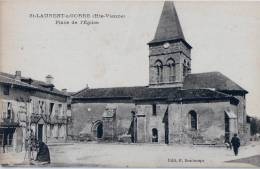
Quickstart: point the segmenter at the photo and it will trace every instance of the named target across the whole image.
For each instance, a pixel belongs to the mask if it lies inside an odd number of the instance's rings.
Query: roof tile
[[[0,83],[2,83],[14,85],[28,88],[36,90],[40,90],[46,92],[62,95],[67,95],[63,92],[58,90],[59,89],[54,88],[51,90],[43,86],[48,86],[48,84],[42,81],[40,81],[32,79],[32,80],[31,84],[18,80],[16,80],[14,75],[8,73],[0,72]],[[27,79],[23,77],[22,77],[22,79]]]
[[[226,90],[235,91],[241,91],[247,93],[249,93],[248,92],[233,81],[221,73],[219,72],[207,72],[205,73],[191,74],[187,75],[184,81],[184,85],[183,88],[186,89],[193,89],[210,88],[215,89],[219,91],[228,91]]]

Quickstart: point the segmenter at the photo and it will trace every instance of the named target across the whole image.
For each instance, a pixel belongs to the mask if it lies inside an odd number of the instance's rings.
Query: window
[[[62,128],[61,124],[58,124],[58,132],[57,137],[61,137],[62,135],[62,130],[61,132]]]
[[[152,107],[152,115],[155,116],[157,115],[156,104],[153,104]]]
[[[190,117],[190,125],[191,129],[196,130],[197,130],[197,113],[194,111],[192,111],[189,113]]]
[[[43,114],[45,111],[44,101],[39,101],[39,114]]]
[[[53,111],[54,103],[50,103],[49,108],[49,114],[51,115]]]
[[[67,107],[68,110],[71,110],[71,104],[68,104]]]
[[[163,81],[163,65],[161,61],[159,60],[158,59],[155,63],[157,78],[157,83],[159,83]]]
[[[41,101],[38,101],[38,114],[41,114]]]
[[[184,59],[183,70],[183,76],[187,75],[186,74],[186,61]]]
[[[167,62],[168,70],[169,82],[174,82],[175,80],[175,64],[174,60],[170,58]]]
[[[42,101],[41,106],[41,112],[42,114],[45,113],[45,103],[46,102]]]
[[[11,118],[12,114],[12,107],[10,102],[8,102],[7,105],[7,119],[11,119],[12,117]]]
[[[9,86],[5,85],[3,87],[3,94],[5,95],[9,95],[9,88],[10,90]]]
[[[53,137],[54,136],[53,132],[54,134],[54,125],[52,124],[50,124],[50,137]]]
[[[187,76],[188,73],[190,69],[190,64],[188,61],[187,63],[185,59],[184,61],[183,68],[183,76]]]
[[[157,66],[157,82],[159,83],[163,81],[163,75],[162,77],[163,70],[161,66]]]
[[[59,115],[63,115],[62,104],[58,104],[59,111]]]

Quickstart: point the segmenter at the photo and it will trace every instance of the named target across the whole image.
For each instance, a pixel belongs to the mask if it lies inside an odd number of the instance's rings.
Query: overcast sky
[[[47,74],[53,75],[56,87],[60,89],[66,88],[70,91],[78,91],[84,88],[87,84],[92,88],[104,87],[148,85],[148,49],[147,42],[153,39],[164,2],[106,2],[60,1],[7,1],[0,0],[0,40],[1,71],[13,73],[17,70],[21,70],[23,76],[28,76],[42,81]],[[260,2],[176,2],[175,4],[186,40],[192,47],[192,73],[216,71],[220,71],[248,91],[247,108],[248,114],[260,116],[260,78],[259,74],[260,56],[259,46],[260,42]],[[64,13],[115,14],[126,15],[124,19],[87,19],[101,22],[96,25],[55,25],[55,19],[37,19],[28,17],[32,13]]]

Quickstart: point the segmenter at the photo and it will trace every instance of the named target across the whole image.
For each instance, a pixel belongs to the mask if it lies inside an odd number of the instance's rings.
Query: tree
[[[251,135],[255,135],[256,133],[260,133],[260,119],[259,119],[256,117],[252,117],[250,123]]]

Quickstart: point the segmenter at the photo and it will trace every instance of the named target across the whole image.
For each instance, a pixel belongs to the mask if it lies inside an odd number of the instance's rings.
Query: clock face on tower
[[[167,42],[163,44],[163,46],[165,49],[169,47],[171,45]]]

